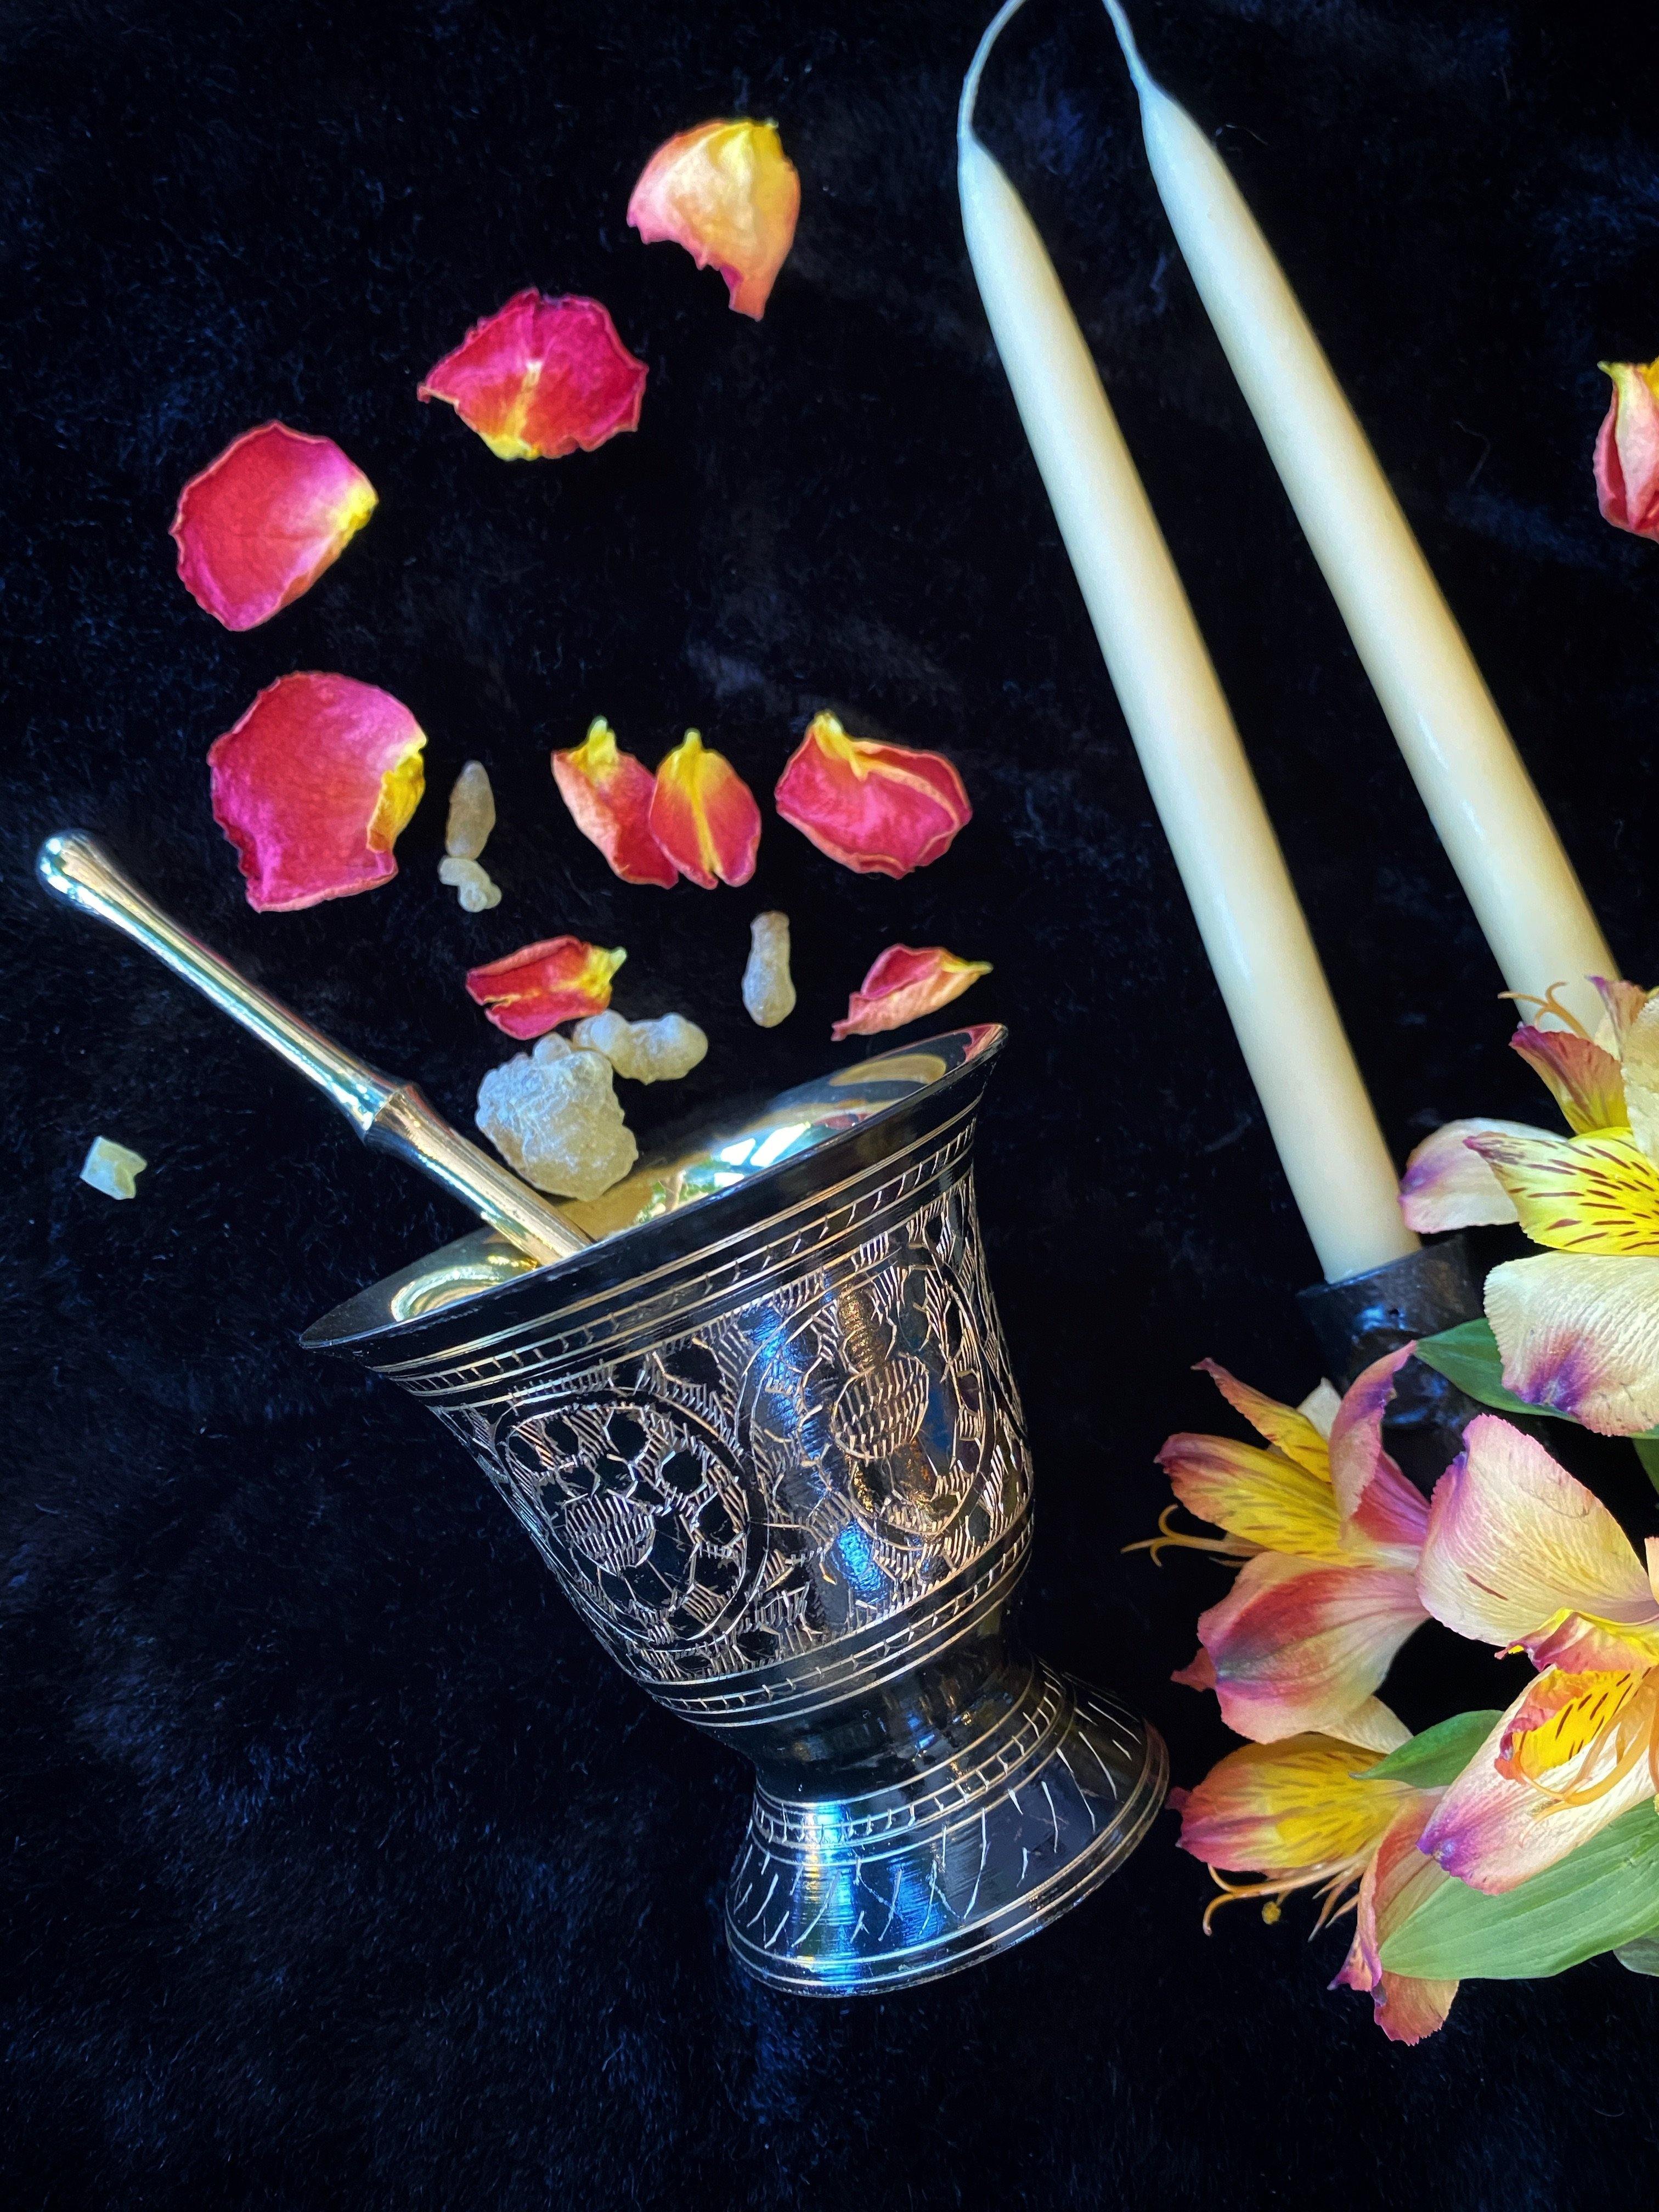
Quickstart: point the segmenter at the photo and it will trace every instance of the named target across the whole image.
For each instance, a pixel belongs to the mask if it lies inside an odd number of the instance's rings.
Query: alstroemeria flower
[[[1223,1758],[1194,1791],[1170,1795],[1182,1816],[1181,1847],[1207,1864],[1221,1893],[1206,1908],[1205,1929],[1221,1904],[1249,1897],[1262,1900],[1264,1919],[1277,1920],[1282,1898],[1302,1889],[1314,1889],[1320,1904],[1316,1930],[1353,1902],[1358,1909],[1355,1941],[1334,1982],[1371,1993],[1376,2023],[1392,2040],[1413,2044],[1442,2025],[1457,1990],[1456,1982],[1420,1980],[1382,1969],[1382,1942],[1447,1876],[1417,1848],[1417,1836],[1439,1794],[1389,1779],[1363,1779],[1377,1753],[1408,1741],[1407,1732],[1383,1706],[1390,1742],[1363,1746],[1320,1733],[1303,1733],[1271,1743],[1248,1743]],[[1259,1881],[1242,1885],[1225,1877],[1245,1871],[1261,1875]]]
[[[877,872],[897,878],[941,857],[973,812],[960,776],[951,762],[939,754],[850,738],[833,713],[816,714],[775,787],[777,811],[830,857],[857,872]]]
[[[424,734],[406,707],[379,688],[335,674],[296,672],[264,690],[232,729],[216,739],[208,752],[214,817],[238,851],[250,905],[259,910],[292,910],[370,889],[398,873],[392,847],[422,795]]]
[[[989,963],[963,960],[941,946],[915,949],[900,944],[887,947],[872,963],[858,990],[850,994],[847,1016],[832,1025],[831,1038],[838,1042],[851,1035],[873,1035],[908,1024],[952,1001],[992,969]]]
[[[590,453],[617,434],[637,428],[647,370],[623,345],[608,310],[598,301],[574,295],[550,298],[528,288],[470,330],[459,346],[434,366],[416,389],[418,398],[446,400],[498,457],[507,459],[562,457],[577,449]]]
[[[501,958],[469,970],[465,983],[470,996],[485,1010],[489,1021],[509,1036],[522,1042],[539,1037],[564,1022],[602,1012],[610,1003],[612,976],[627,957],[625,948],[606,950],[568,935],[530,944]]]
[[[1188,1547],[1243,1563],[1229,1595],[1199,1617],[1200,1655],[1172,1679],[1217,1692],[1224,1718],[1239,1735],[1268,1742],[1314,1729],[1367,1743],[1378,1707],[1374,1695],[1400,1647],[1427,1616],[1414,1577],[1429,1507],[1382,1446],[1382,1423],[1397,1372],[1413,1351],[1409,1344],[1368,1366],[1334,1408],[1328,1437],[1308,1413],[1271,1401],[1207,1360],[1201,1364],[1229,1402],[1259,1431],[1267,1449],[1222,1437],[1187,1433],[1170,1437],[1158,1456],[1182,1506],[1227,1532],[1223,1539],[1184,1536],[1171,1529],[1168,1508],[1146,1549]]]
[[[1418,1578],[1424,1603],[1450,1628],[1507,1651],[1522,1649],[1541,1671],[1515,1701],[1436,1810],[1421,1838],[1422,1849],[1455,1875],[1490,1893],[1511,1889],[1559,1860],[1659,1787],[1659,1540],[1649,1539],[1645,1569],[1610,1512],[1533,1439],[1493,1415],[1469,1423],[1463,1453],[1437,1484]]]
[[[1608,1012],[1602,1039],[1594,1039],[1552,998],[1540,1004],[1566,1026],[1547,1030],[1523,1024],[1511,1042],[1551,1088],[1573,1133],[1565,1137],[1520,1123],[1473,1121],[1447,1124],[1413,1152],[1401,1190],[1407,1222],[1421,1231],[1517,1219],[1544,1254],[1496,1267],[1486,1280],[1486,1311],[1502,1355],[1504,1387],[1528,1403],[1552,1407],[1605,1434],[1636,1434],[1659,1423],[1659,1001],[1631,984],[1598,981]]]
[[[601,851],[613,872],[625,882],[673,887],[680,873],[652,833],[648,817],[656,785],[653,774],[635,757],[620,750],[608,721],[595,717],[581,746],[551,754],[552,772],[557,788],[579,830]]]
[[[626,219],[647,244],[667,240],[679,244],[691,254],[698,269],[714,264],[726,282],[732,309],[758,320],[793,242],[800,201],[799,176],[783,152],[776,125],[769,122],[713,120],[681,133],[661,145],[648,161],[630,196]]]
[[[762,826],[760,811],[750,789],[721,754],[704,747],[699,732],[694,729],[659,763],[648,816],[649,830],[658,845],[681,872],[704,889],[714,889],[718,880],[736,886],[747,882],[754,872]]]
[[[198,604],[228,629],[239,632],[260,625],[305,592],[370,518],[378,498],[368,479],[331,439],[297,432],[274,420],[241,434],[184,487],[170,531],[179,547],[179,575]]]
[[[1613,395],[1595,447],[1594,469],[1598,502],[1602,516],[1615,526],[1641,536],[1659,540],[1659,360],[1647,364],[1603,362],[1598,364],[1612,380]]]

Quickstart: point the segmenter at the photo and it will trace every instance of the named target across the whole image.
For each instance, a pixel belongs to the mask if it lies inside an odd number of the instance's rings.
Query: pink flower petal
[[[171,531],[179,548],[179,573],[193,598],[228,629],[240,632],[261,624],[305,592],[370,518],[377,496],[368,479],[331,439],[299,433],[274,420],[243,434],[183,489]]]
[[[590,453],[617,434],[637,428],[647,372],[645,364],[626,350],[607,309],[598,301],[574,295],[550,298],[528,288],[471,329],[459,347],[434,367],[416,389],[420,400],[446,400],[498,457],[507,459],[562,457],[578,449]]]
[[[626,218],[646,244],[672,240],[690,252],[698,268],[714,265],[726,282],[732,309],[759,320],[793,238],[800,198],[799,176],[784,154],[775,124],[714,119],[668,139],[650,158],[630,196]]]
[[[568,935],[532,943],[504,957],[471,969],[465,979],[468,994],[484,1008],[489,1021],[519,1041],[538,1038],[562,1023],[600,1012],[610,1005],[612,976],[628,956],[624,949],[605,950]]]
[[[1422,1141],[1410,1154],[1401,1187],[1401,1209],[1407,1224],[1420,1234],[1483,1224],[1515,1222],[1520,1218],[1514,1203],[1484,1159],[1466,1141],[1473,1135],[1492,1133],[1533,1138],[1548,1133],[1533,1126],[1482,1117],[1470,1117],[1447,1123]]]
[[[1273,1741],[1304,1729],[1332,1729],[1378,1688],[1400,1647],[1427,1616],[1409,1571],[1387,1565],[1326,1564],[1265,1553],[1246,1561],[1228,1595],[1200,1617],[1197,1632],[1214,1665],[1223,1717],[1236,1732],[1258,1741]]]
[[[679,881],[679,871],[656,841],[648,823],[656,780],[637,758],[618,750],[615,736],[604,719],[596,717],[581,747],[552,753],[551,768],[557,788],[579,830],[602,852],[612,870],[623,881],[670,888]]]
[[[1397,1374],[1416,1347],[1410,1343],[1370,1364],[1356,1379],[1343,1397],[1334,1421],[1329,1447],[1332,1485],[1340,1512],[1351,1536],[1357,1532],[1370,1557],[1409,1569],[1414,1567],[1428,1521],[1428,1503],[1382,1446],[1382,1425]]]
[[[1562,1469],[1540,1443],[1494,1415],[1480,1415],[1468,1424],[1463,1452],[1436,1484],[1418,1577],[1419,1594],[1433,1615],[1459,1633],[1503,1648],[1523,1647],[1539,1662],[1541,1645],[1551,1647],[1543,1662],[1578,1668],[1659,1662],[1659,1607],[1642,1565],[1613,1516],[1587,1488]]]
[[[1598,364],[1613,381],[1613,394],[1595,448],[1594,470],[1601,514],[1616,527],[1648,538],[1659,538],[1659,363],[1604,362]]]
[[[1581,1133],[1622,1125],[1628,1121],[1620,1063],[1614,1055],[1590,1040],[1567,1030],[1547,1030],[1522,1024],[1510,1039],[1511,1048],[1538,1073],[1555,1097],[1573,1132]]]
[[[1412,1799],[1397,1810],[1360,1882],[1353,1947],[1334,1983],[1371,1993],[1376,2023],[1391,2040],[1413,2045],[1443,2025],[1459,1986],[1456,1980],[1418,1978],[1388,1972],[1381,1965],[1382,1945],[1449,1877],[1438,1863],[1419,1849],[1418,1838],[1434,1800],[1428,1793],[1413,1793]]]
[[[1554,1409],[1605,1435],[1637,1435],[1659,1425],[1659,1260],[1649,1257],[1547,1252],[1500,1265],[1487,1276],[1484,1290],[1486,1313],[1502,1355],[1504,1386],[1527,1403]]]
[[[703,889],[714,889],[717,881],[740,886],[753,876],[762,830],[761,815],[750,789],[723,756],[704,746],[698,731],[688,730],[683,741],[659,763],[648,813],[648,829],[658,847],[686,877]]]
[[[777,811],[830,858],[856,872],[899,878],[941,857],[971,817],[971,806],[955,765],[940,754],[849,738],[834,714],[816,715],[775,787]]]
[[[392,847],[422,794],[424,735],[406,708],[384,690],[336,674],[302,672],[288,675],[261,693],[234,727],[215,741],[208,754],[214,816],[240,854],[249,903],[258,910],[291,910],[368,890],[398,873]]]
[[[840,1041],[850,1035],[872,1035],[908,1024],[948,1005],[990,969],[990,963],[963,961],[941,946],[916,950],[901,944],[888,947],[871,966],[859,991],[850,995],[848,1015],[832,1026],[832,1040]]]

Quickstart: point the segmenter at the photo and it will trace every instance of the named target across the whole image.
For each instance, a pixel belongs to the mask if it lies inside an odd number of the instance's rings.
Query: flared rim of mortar
[[[671,1156],[647,1160],[599,1200],[560,1202],[557,1208],[596,1240],[567,1259],[541,1267],[492,1230],[478,1229],[360,1291],[314,1322],[299,1338],[305,1349],[340,1352],[378,1369],[417,1360],[487,1316],[510,1320],[523,1305],[547,1316],[735,1237],[897,1150],[919,1121],[933,1126],[974,1104],[1008,1032],[990,1023],[938,1034],[834,1071],[711,1126]]]

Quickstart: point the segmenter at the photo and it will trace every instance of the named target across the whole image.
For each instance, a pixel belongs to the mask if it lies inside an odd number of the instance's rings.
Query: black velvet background
[[[415,1404],[302,1353],[296,1333],[353,1289],[458,1231],[461,1220],[150,963],[51,908],[29,873],[39,837],[66,822],[104,833],[141,879],[252,972],[460,1120],[501,1043],[463,997],[460,971],[534,936],[567,928],[630,948],[617,1002],[632,1015],[678,1007],[714,1048],[678,1096],[628,1091],[636,1127],[701,1101],[817,1073],[829,1021],[886,942],[945,942],[997,973],[962,1008],[1016,1034],[988,1104],[981,1205],[1040,1468],[1026,1626],[1051,1655],[1116,1687],[1164,1728],[1189,1783],[1224,1747],[1212,1701],[1166,1681],[1219,1583],[1200,1559],[1162,1572],[1119,1547],[1152,1527],[1166,1431],[1216,1412],[1188,1362],[1211,1352],[1269,1389],[1299,1395],[1316,1379],[1291,1294],[1313,1272],[992,351],[959,230],[951,152],[957,87],[982,11],[961,1],[11,4],[2,13],[7,1358],[0,2032],[6,2201],[24,2207],[1457,2205],[1640,2202],[1651,2192],[1656,1988],[1600,1961],[1550,1984],[1467,1988],[1444,2033],[1414,2052],[1328,1993],[1341,1943],[1239,1911],[1201,1936],[1206,1882],[1164,1820],[1127,1872],[1057,1929],[1000,1962],[909,1996],[819,2006],[772,1996],[729,1965],[720,1893],[747,1802],[744,1770],[657,1711],[601,1656],[484,1486]],[[1135,16],[1155,70],[1218,132],[1406,501],[1622,959],[1656,975],[1654,716],[1659,704],[1659,555],[1596,517],[1589,452],[1605,399],[1597,356],[1659,353],[1656,54],[1642,0],[1140,0]],[[1534,1115],[1541,1099],[1505,1048],[1496,977],[1167,236],[1102,16],[1085,0],[1034,0],[991,72],[981,113],[1042,226],[1100,360],[1225,680],[1392,1143],[1475,1110]],[[841,872],[770,822],[755,884],[741,893],[629,889],[578,838],[552,793],[548,749],[603,712],[648,760],[690,721],[765,790],[807,717],[826,702],[860,731],[947,749],[977,807],[945,862],[896,884]],[[210,816],[203,754],[258,687],[322,666],[386,684],[429,734],[428,793],[389,888],[295,916],[256,916]],[[299,605],[243,636],[220,630],[183,592],[166,535],[183,480],[270,416],[341,440],[382,496],[369,531]],[[557,465],[507,467],[445,410],[416,406],[417,378],[470,322],[531,283],[600,295],[651,366],[640,434]],[[775,113],[801,169],[799,242],[760,325],[727,313],[714,275],[623,222],[648,150],[671,131],[720,112]],[[434,880],[445,791],[461,760],[489,763],[502,811],[488,862],[507,895],[487,917],[461,915]],[[786,907],[800,1010],[763,1036],[737,1003],[748,917]],[[1437,1629],[1397,1670],[1413,1723],[1507,1678]],[[76,1180],[95,1133],[151,1163],[135,1204],[114,1206]],[[1619,1451],[1585,1461],[1638,1527],[1650,1498]]]

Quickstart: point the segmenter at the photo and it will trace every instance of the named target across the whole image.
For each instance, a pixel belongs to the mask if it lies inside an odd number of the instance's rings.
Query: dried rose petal
[[[234,632],[257,627],[304,593],[369,519],[378,498],[367,477],[330,438],[299,433],[274,420],[243,434],[184,487],[170,531],[179,547],[179,573],[187,589],[202,607]]]
[[[659,764],[649,814],[649,828],[660,848],[684,875],[704,889],[714,889],[717,879],[739,886],[753,875],[761,832],[761,814],[751,791],[721,754],[704,748],[698,731],[688,730],[683,741]]]
[[[368,890],[398,873],[392,847],[422,795],[424,734],[406,707],[382,690],[337,674],[297,672],[264,690],[235,726],[208,750],[214,817],[239,852],[249,903],[258,910],[292,910]]]
[[[532,943],[504,957],[468,971],[465,988],[495,1025],[516,1040],[538,1038],[563,1022],[603,1011],[610,1002],[611,977],[627,957],[625,949],[605,950],[568,935]]]
[[[684,246],[700,269],[713,264],[726,279],[732,309],[759,320],[793,239],[800,198],[799,176],[783,152],[775,124],[714,119],[672,137],[651,156],[630,197],[626,219],[647,244],[668,240]]]
[[[799,748],[787,763],[774,792],[777,811],[832,859],[854,871],[898,878],[938,860],[971,817],[972,810],[960,776],[951,762],[937,753],[849,738],[836,716],[826,712],[814,716]]]
[[[1613,381],[1613,395],[1595,447],[1594,471],[1599,506],[1603,517],[1615,526],[1649,538],[1659,538],[1659,360],[1650,363],[1604,362],[1598,364]]]
[[[903,1026],[950,1003],[989,970],[991,963],[963,961],[940,946],[919,950],[896,944],[886,949],[872,965],[860,989],[851,995],[847,1016],[832,1026],[832,1038],[838,1042],[849,1035],[872,1035]]]
[[[614,872],[625,882],[672,887],[678,880],[678,871],[653,836],[648,819],[656,780],[636,757],[619,750],[615,736],[603,716],[592,722],[581,746],[551,754],[551,768],[557,788],[580,831],[599,848]]]
[[[416,390],[420,400],[444,399],[501,459],[557,458],[578,449],[591,453],[613,435],[638,427],[647,368],[625,349],[607,309],[595,300],[572,295],[552,299],[528,288],[470,330],[459,347],[435,365]]]

